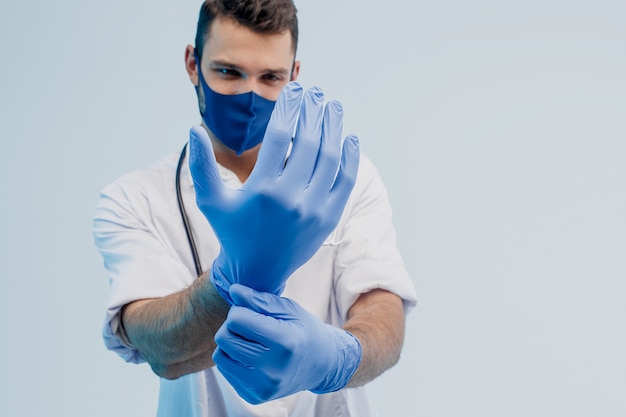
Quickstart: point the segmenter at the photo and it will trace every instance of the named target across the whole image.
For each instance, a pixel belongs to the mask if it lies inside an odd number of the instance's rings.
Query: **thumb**
[[[233,301],[234,305],[247,308],[257,313],[278,319],[287,320],[293,319],[298,317],[298,313],[301,308],[293,301],[287,298],[277,296],[271,293],[261,292],[239,284],[232,284],[229,290],[230,295]]]
[[[217,167],[217,163],[211,142],[207,132],[202,126],[195,126],[190,129],[189,140],[189,166],[194,185],[196,192],[198,206],[202,208],[213,202],[216,194],[219,195],[223,183],[219,171]]]

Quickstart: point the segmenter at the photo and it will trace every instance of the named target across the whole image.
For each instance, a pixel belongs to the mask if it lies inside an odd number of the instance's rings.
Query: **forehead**
[[[294,53],[291,34],[289,30],[274,34],[267,34],[257,33],[229,18],[218,17],[212,22],[202,54],[208,59],[229,62],[240,65],[281,66],[292,66],[294,58]]]

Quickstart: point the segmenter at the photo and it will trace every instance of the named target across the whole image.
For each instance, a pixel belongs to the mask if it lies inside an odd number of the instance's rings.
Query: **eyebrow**
[[[235,64],[224,61],[218,60],[213,60],[209,62],[209,68],[225,68],[239,71],[245,73],[244,69],[240,66]],[[283,68],[275,69],[268,68],[260,72],[266,73],[277,74],[288,74],[289,70]]]

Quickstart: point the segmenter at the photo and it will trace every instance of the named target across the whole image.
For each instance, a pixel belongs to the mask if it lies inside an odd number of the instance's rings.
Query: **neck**
[[[239,156],[233,151],[229,149],[225,149],[214,146],[215,155],[218,163],[235,173],[241,182],[244,183],[248,178],[255,165],[260,147],[261,145],[244,152]]]
[[[261,144],[244,152],[238,156],[236,152],[226,146],[214,138],[212,134],[203,121],[202,125],[207,131],[211,140],[217,163],[235,173],[241,182],[244,183],[247,179],[255,166]]]

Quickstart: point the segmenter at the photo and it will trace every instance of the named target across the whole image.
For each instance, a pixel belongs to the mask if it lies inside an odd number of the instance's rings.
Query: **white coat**
[[[141,299],[162,297],[186,288],[196,279],[194,264],[179,210],[175,187],[175,174],[178,154],[172,154],[146,170],[134,171],[120,178],[102,191],[94,221],[94,240],[102,255],[110,279],[111,289],[103,330],[104,344],[128,362],[141,363],[145,361],[125,338],[119,326],[121,308],[128,303]],[[374,166],[367,157],[362,156],[357,181],[337,228],[313,257],[290,277],[282,296],[291,298],[322,320],[336,326],[344,325],[349,309],[360,294],[379,288],[393,292],[403,298],[406,313],[416,304],[415,290],[396,245],[396,237],[386,190]],[[241,398],[214,367],[173,381],[161,379],[158,417],[218,417],[222,416],[311,417],[350,416],[367,417],[372,415],[364,387],[344,389],[334,393],[319,395],[306,391],[259,405],[250,405]],[[208,222],[196,206],[193,185],[186,163],[181,178],[182,195],[205,271],[219,252],[219,244]],[[222,177],[227,185],[236,188],[242,185],[233,172],[220,166]]]

